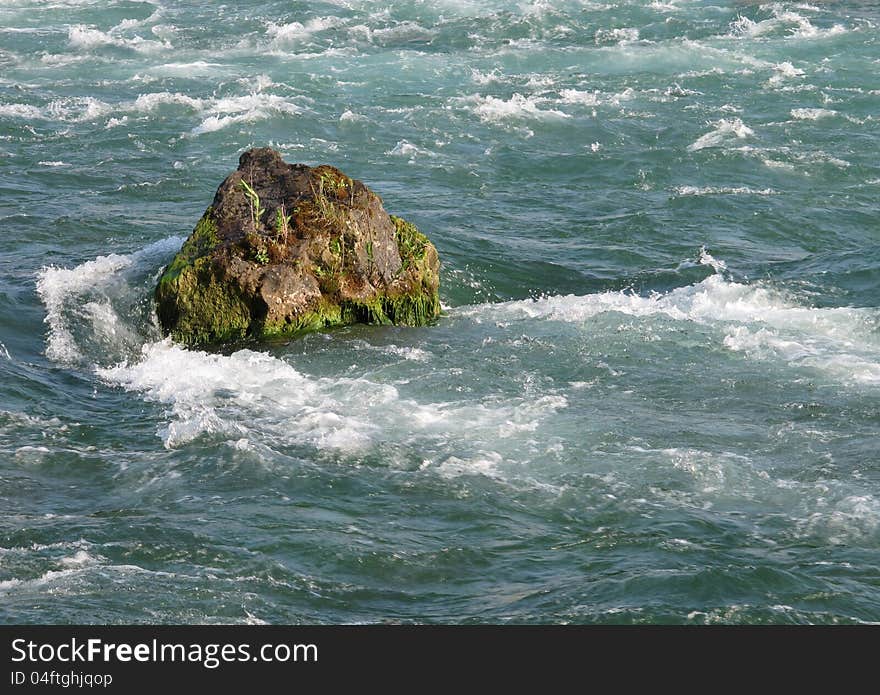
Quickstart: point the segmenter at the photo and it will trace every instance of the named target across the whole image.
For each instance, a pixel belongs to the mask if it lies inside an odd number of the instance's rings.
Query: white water
[[[185,349],[166,340],[153,341],[124,313],[127,300],[145,284],[130,286],[128,278],[150,267],[182,242],[171,237],[133,254],[103,256],[70,269],[46,268],[39,275],[37,290],[46,308],[47,357],[64,365],[90,365],[104,382],[122,387],[168,407],[167,420],[158,433],[168,448],[180,447],[204,435],[220,437],[247,449],[253,439],[348,452],[366,451],[394,433],[406,433],[409,440],[437,438],[445,442],[436,461],[426,457],[425,466],[437,465],[447,474],[473,464],[469,470],[486,472],[500,456],[498,442],[513,438],[510,445],[500,447],[511,457],[519,441],[568,403],[563,392],[500,400],[490,394],[476,401],[430,402],[403,396],[396,385],[363,376],[311,377],[280,358],[246,349],[227,356]],[[619,314],[649,320],[655,317],[710,327],[717,346],[749,358],[820,373],[843,384],[880,384],[880,343],[877,339],[878,312],[873,309],[807,307],[769,287],[726,280],[724,263],[702,250],[699,263],[713,267],[715,273],[699,283],[646,297],[624,292],[558,296],[455,308],[450,312],[455,319],[508,326],[513,322],[561,322],[587,325],[604,314]],[[427,349],[391,345],[382,350],[405,361],[426,362],[432,357]],[[467,437],[472,457],[461,459],[448,444]],[[132,352],[140,344],[140,355],[115,364],[107,361]]]

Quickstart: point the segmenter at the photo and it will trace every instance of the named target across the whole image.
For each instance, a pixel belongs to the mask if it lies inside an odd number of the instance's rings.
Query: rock
[[[278,152],[268,148],[252,149],[241,155],[239,166],[219,187],[213,201],[157,283],[155,294],[159,321],[164,333],[189,346],[293,336],[305,331],[354,323],[424,325],[439,316],[439,259],[434,245],[412,224],[385,212],[380,196],[334,167],[285,164]]]

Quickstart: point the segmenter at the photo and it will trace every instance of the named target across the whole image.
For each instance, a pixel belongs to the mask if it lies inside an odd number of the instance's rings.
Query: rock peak
[[[156,289],[157,312],[162,329],[184,344],[197,345],[297,335],[303,331],[353,323],[424,325],[439,316],[439,261],[435,247],[414,225],[385,212],[381,198],[361,182],[328,165],[312,167],[284,162],[280,154],[271,148],[255,148],[242,153],[238,167],[219,186],[212,203],[160,279]]]

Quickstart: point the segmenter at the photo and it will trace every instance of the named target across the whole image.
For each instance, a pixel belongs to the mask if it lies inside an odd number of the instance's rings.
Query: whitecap
[[[140,94],[132,105],[133,110],[144,112],[150,112],[164,105],[180,105],[191,109],[200,110],[206,107],[206,101],[203,99],[191,97],[185,94],[175,92],[173,93],[165,91],[161,92]]]
[[[754,131],[743,123],[741,119],[736,118],[732,119],[722,119],[713,123],[714,129],[699,138],[687,148],[690,151],[698,151],[703,149],[722,146],[732,141],[745,138],[754,135]]]
[[[269,23],[266,31],[267,35],[275,45],[285,45],[304,41],[311,38],[313,34],[341,26],[345,22],[341,18],[333,16],[312,18],[304,23],[296,21],[284,24]]]
[[[774,73],[769,79],[767,84],[770,86],[779,86],[785,81],[790,79],[802,77],[806,73],[801,69],[796,67],[791,63],[787,61],[772,66]]]
[[[796,108],[791,110],[791,116],[797,120],[817,120],[830,117],[837,114],[837,111],[823,108]]]
[[[568,119],[569,115],[557,110],[540,108],[541,98],[534,96],[527,97],[519,93],[515,93],[507,100],[491,96],[479,96],[471,97],[468,101],[473,104],[472,109],[482,121],[495,124],[521,120],[539,120],[548,121]]]
[[[569,104],[575,104],[591,106],[595,106],[600,104],[600,94],[598,90],[590,91],[571,89],[564,89],[560,91],[561,102]]]
[[[152,244],[135,253],[127,255],[112,254],[101,256],[72,268],[44,267],[37,275],[37,293],[46,308],[45,323],[48,327],[46,355],[52,360],[67,365],[77,364],[86,358],[77,336],[84,326],[92,341],[97,338],[107,344],[136,343],[137,339],[128,323],[122,320],[112,305],[112,298],[122,292],[120,273],[136,264],[176,250],[184,240],[179,237],[173,237]]]
[[[47,117],[60,121],[78,123],[97,119],[109,113],[113,109],[109,104],[93,97],[68,97],[50,102],[46,108]]]
[[[47,267],[40,271],[37,284],[37,292],[47,311],[44,321],[49,326],[46,354],[49,359],[64,364],[76,363],[82,356],[71,331],[66,305],[69,299],[101,285],[112,281],[118,271],[131,265],[132,259],[128,256],[110,254],[82,264],[72,269]]]
[[[696,284],[679,288],[667,293],[642,296],[626,292],[607,292],[583,296],[569,295],[473,306],[455,310],[455,314],[480,322],[487,321],[508,323],[519,320],[544,320],[583,324],[597,316],[612,312],[638,317],[662,316],[672,320],[714,326],[718,332],[720,346],[753,359],[770,359],[782,364],[817,370],[845,383],[874,385],[880,383],[880,347],[876,335],[880,317],[875,309],[850,307],[832,308],[815,308],[794,303],[788,297],[766,286],[745,284],[724,279],[725,265],[702,250],[699,262],[713,267],[717,273]]]
[[[0,104],[0,117],[18,118],[31,120],[32,119],[40,119],[45,118],[43,111],[38,107],[31,105],[16,103],[10,104]]]
[[[246,96],[221,98],[214,101],[207,105],[205,112],[210,114],[197,126],[191,130],[191,135],[196,136],[206,133],[217,131],[237,123],[251,122],[268,119],[280,115],[300,115],[303,110],[300,106],[280,96],[263,93],[253,93]]]
[[[673,189],[675,195],[680,197],[695,196],[722,195],[748,195],[769,196],[778,194],[775,190],[769,188],[761,189],[755,189],[745,186],[687,186],[679,186]]]
[[[366,116],[354,112],[347,108],[340,116],[339,120],[343,123],[350,123],[367,121],[368,120]]]
[[[614,44],[623,46],[638,41],[640,36],[639,29],[630,27],[606,29],[598,29],[594,36],[594,41],[597,45],[610,44]]]
[[[463,430],[495,440],[509,436],[511,425],[532,425],[567,405],[565,397],[550,395],[493,406],[481,404],[436,403],[424,404],[402,397],[394,386],[361,378],[316,378],[305,375],[286,362],[263,353],[243,349],[230,355],[215,355],[179,347],[168,339],[143,346],[141,359],[95,370],[101,379],[129,390],[141,392],[149,399],[168,405],[171,418],[158,432],[168,448],[180,447],[203,435],[216,435],[228,439],[267,437],[272,441],[354,453],[386,439],[390,431],[406,432],[408,438],[421,434],[457,438]]]
[[[90,51],[95,48],[110,46],[132,49],[138,52],[149,53],[171,48],[171,44],[166,41],[160,41],[145,39],[139,36],[128,38],[116,35],[117,31],[111,29],[108,33],[91,26],[79,24],[68,27],[68,44],[73,48],[82,51]]]
[[[415,22],[407,20],[393,26],[381,29],[372,30],[370,35],[372,40],[377,43],[382,44],[402,43],[413,41],[427,41],[436,33]]]
[[[420,157],[437,157],[436,153],[419,147],[405,140],[397,141],[395,146],[390,150],[385,152],[386,155],[391,156],[403,157],[408,158],[411,162]]]

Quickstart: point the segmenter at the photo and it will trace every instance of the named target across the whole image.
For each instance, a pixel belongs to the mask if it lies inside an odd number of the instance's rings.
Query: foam
[[[275,45],[284,45],[306,41],[311,38],[313,34],[341,26],[345,22],[341,18],[333,16],[309,19],[305,24],[297,21],[285,24],[269,23],[266,31],[267,35]]]
[[[150,72],[161,74],[181,75],[188,76],[201,76],[212,75],[222,70],[226,67],[220,63],[215,63],[200,60],[188,62],[172,62],[166,63],[150,68]]]
[[[442,477],[449,479],[470,475],[480,475],[497,480],[503,478],[498,465],[502,463],[503,457],[496,451],[486,451],[477,456],[466,459],[451,455],[435,467],[437,471]],[[426,462],[421,465],[422,471],[430,468],[430,463]]]
[[[105,564],[104,558],[78,554],[69,559],[70,565],[65,565],[62,557],[62,569],[50,570],[33,579],[13,579],[0,581],[0,593],[24,593],[32,591],[41,596],[48,594],[61,595],[73,592],[79,587],[75,580],[80,579],[83,586],[94,589],[94,574],[99,571],[103,578],[116,574],[126,577],[136,574],[141,574],[153,577],[161,577],[176,578],[189,576],[181,573],[145,569],[136,565],[117,565]]]
[[[708,148],[719,147],[738,139],[743,139],[748,137],[754,135],[754,131],[743,123],[741,119],[735,118],[733,119],[721,119],[713,123],[714,129],[699,138],[687,148],[690,151],[697,151]]]
[[[52,101],[48,105],[45,111],[47,117],[58,121],[78,123],[94,120],[103,117],[113,109],[110,105],[93,97],[71,97]]]
[[[473,110],[482,121],[488,123],[502,124],[509,121],[526,120],[557,121],[570,118],[569,115],[557,110],[540,108],[538,104],[542,101],[538,96],[531,96],[527,97],[515,92],[510,99],[506,100],[491,96],[477,96],[470,98]]]
[[[37,275],[37,293],[46,308],[44,322],[48,327],[46,355],[50,360],[67,365],[75,365],[87,360],[76,334],[83,323],[87,326],[89,335],[103,340],[107,344],[117,343],[118,339],[133,340],[132,329],[119,316],[112,305],[112,299],[123,291],[119,286],[124,280],[119,276],[122,271],[144,261],[151,261],[156,255],[165,255],[177,249],[184,240],[180,237],[172,237],[152,244],[137,252],[127,255],[112,254],[101,256],[72,268],[44,267]]]
[[[778,23],[775,19],[764,20],[757,22],[747,17],[740,15],[729,25],[730,33],[727,37],[749,37],[753,38],[773,31]]]
[[[197,110],[203,110],[206,106],[206,101],[202,99],[196,98],[180,93],[165,92],[150,93],[139,95],[132,106],[133,110],[144,112],[150,112],[164,105],[180,105]]]
[[[426,350],[419,348],[407,346],[402,346],[390,345],[382,348],[382,352],[392,356],[401,357],[406,360],[426,363],[430,361],[431,357],[431,353]]]
[[[689,475],[699,487],[701,493],[708,494],[721,492],[728,488],[740,494],[744,491],[739,479],[744,474],[753,476],[750,459],[729,451],[720,453],[690,448],[671,448],[660,450],[661,455],[668,459],[674,468]]]
[[[696,284],[675,289],[668,293],[643,296],[625,292],[608,292],[582,296],[568,295],[473,306],[455,310],[456,314],[480,322],[486,321],[501,322],[545,320],[572,323],[583,323],[603,314],[614,312],[635,317],[664,317],[674,321],[689,322],[714,327],[719,345],[753,359],[771,360],[800,368],[815,369],[845,383],[874,385],[880,382],[880,347],[876,335],[880,317],[874,308],[816,308],[799,305],[783,294],[761,284],[749,285],[728,280],[723,276],[726,266],[703,250],[698,263],[713,267],[717,273]]]
[[[172,48],[171,44],[166,41],[149,40],[139,36],[128,38],[115,35],[116,31],[123,27],[118,27],[105,32],[93,27],[78,24],[68,27],[68,42],[71,48],[86,52],[98,48],[110,46],[131,49],[141,53],[151,53]]]
[[[737,187],[692,186],[679,186],[673,189],[675,195],[680,197],[695,196],[720,195],[751,195],[766,196],[777,195],[777,192],[770,188],[760,189],[755,189],[743,186]]]
[[[659,0],[653,0],[647,5],[652,9],[662,12],[677,12],[682,10],[675,4],[675,0],[671,0],[668,2],[663,2]]]
[[[71,556],[63,557],[58,561],[63,567],[70,568],[78,568],[100,563],[98,558],[92,555],[85,550],[80,549]]]
[[[839,545],[857,543],[862,544],[880,541],[880,502],[874,496],[867,494],[845,494],[841,496],[835,500],[820,499],[822,509],[814,512],[800,523],[802,536],[823,536],[828,542]]]
[[[405,140],[401,140],[390,150],[384,153],[389,156],[403,157],[408,158],[411,162],[420,157],[436,157],[437,154],[426,149],[420,148]]]
[[[512,436],[519,426],[530,426],[567,405],[564,397],[551,395],[500,405],[436,403],[424,404],[402,397],[394,386],[361,378],[315,378],[304,375],[288,363],[263,353],[242,350],[227,356],[184,349],[166,340],[143,346],[141,359],[95,370],[101,379],[129,390],[142,392],[147,399],[168,405],[170,421],[157,432],[168,448],[180,447],[205,434],[235,440],[268,437],[271,441],[355,453],[389,437],[394,432],[406,433],[406,439],[420,435],[449,437],[453,443],[464,430],[495,440]],[[407,354],[418,360],[418,351]]]
[[[560,91],[561,102],[569,104],[575,104],[591,106],[595,106],[601,103],[599,91],[585,91],[573,89],[564,89]]]
[[[810,165],[818,164],[823,165],[830,165],[840,169],[844,169],[850,167],[851,163],[846,160],[820,150],[810,152],[793,154],[794,159],[799,162]]]
[[[838,113],[834,110],[819,108],[796,108],[791,110],[791,116],[797,120],[817,120],[830,117]]]
[[[494,83],[501,83],[506,81],[505,78],[497,68],[487,72],[472,68],[471,71],[471,77],[473,82],[479,85],[484,86]]]
[[[865,384],[880,385],[880,356],[872,349],[867,349],[857,341],[848,341],[841,330],[836,335],[823,335],[822,331],[815,333],[786,338],[782,331],[762,328],[734,327],[724,339],[724,346],[733,351],[741,352],[753,358],[779,360],[792,364],[817,369],[835,376],[842,381]]]
[[[298,115],[302,113],[302,108],[280,96],[262,93],[253,93],[246,96],[222,98],[211,102],[207,107],[207,112],[211,114],[202,120],[200,124],[191,130],[191,135],[195,136],[220,130],[236,123],[248,123],[266,119],[279,115]]]
[[[45,117],[42,110],[36,106],[17,103],[11,104],[0,104],[0,117],[27,119],[41,119]]]

